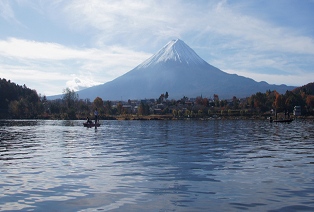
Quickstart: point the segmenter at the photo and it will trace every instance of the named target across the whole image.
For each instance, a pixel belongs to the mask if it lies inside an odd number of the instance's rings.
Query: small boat
[[[283,119],[281,120],[273,120],[273,122],[286,123],[290,123],[294,120],[292,119]]]
[[[275,114],[275,119],[274,119],[271,117],[269,117],[269,120],[272,124],[272,122],[279,123],[290,123],[295,119],[290,118],[289,112],[286,110],[285,111],[285,115],[283,119],[283,117],[279,119],[278,120],[277,113],[276,111]]]
[[[98,127],[101,125],[99,123],[95,124],[96,123],[89,123],[85,122],[84,124],[83,122],[83,126],[89,128],[94,127]]]

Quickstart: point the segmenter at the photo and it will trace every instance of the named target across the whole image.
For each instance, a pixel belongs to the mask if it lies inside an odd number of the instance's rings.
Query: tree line
[[[42,96],[25,85],[21,86],[14,83],[8,80],[0,78],[0,118],[29,119],[85,119],[93,116],[93,110],[98,109],[101,118],[109,118],[118,115],[126,115],[131,114],[139,116],[155,114],[157,110],[153,110],[157,104],[162,106],[158,113],[161,114],[170,114],[175,117],[206,117],[216,115],[262,115],[272,110],[279,112],[288,111],[292,112],[295,106],[301,106],[302,110],[302,115],[314,115],[314,83],[310,83],[304,86],[297,88],[292,91],[288,91],[284,94],[280,94],[276,91],[257,92],[249,97],[240,99],[234,96],[231,100],[219,99],[219,95],[215,94],[211,99],[200,96],[191,101],[188,97],[184,97],[178,100],[168,100],[169,96],[168,91],[153,102],[140,101],[137,106],[137,110],[131,111],[124,107],[123,103],[119,102],[114,105],[112,101],[104,100],[98,97],[91,101],[89,99],[81,100],[76,92],[68,88],[64,89],[63,94],[61,99],[53,100],[47,100],[46,96]],[[126,104],[131,105],[131,99]]]
[[[9,80],[3,79],[0,78],[0,118],[12,118],[10,117],[19,118],[33,118],[37,116],[43,112],[43,105],[41,101],[41,97],[37,93],[36,91],[29,88],[25,85],[21,86],[14,83]]]

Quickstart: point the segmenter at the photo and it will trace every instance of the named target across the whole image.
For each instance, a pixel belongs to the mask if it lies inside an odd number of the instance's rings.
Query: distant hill
[[[309,95],[314,95],[314,82],[310,83],[309,83],[300,87],[298,87],[294,89],[293,88],[293,92],[297,94],[301,92],[304,92]]]
[[[177,39],[171,41],[155,54],[132,70],[110,82],[82,90],[77,92],[82,99],[88,98],[93,99],[98,96],[105,100],[118,100],[154,98],[158,98],[163,93],[168,92],[171,99],[178,99],[184,96],[191,97],[201,96],[206,97],[211,97],[215,94],[218,94],[220,98],[245,97],[249,96],[257,92],[264,92],[267,90],[276,90],[281,94],[296,87],[281,85],[271,85],[265,82],[257,82],[252,79],[234,74],[229,74],[209,64],[201,58],[187,45],[181,40]]]

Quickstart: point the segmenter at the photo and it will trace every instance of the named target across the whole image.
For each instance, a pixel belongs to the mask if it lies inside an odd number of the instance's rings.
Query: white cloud
[[[5,65],[1,64],[0,67],[1,78],[10,79],[11,81],[20,85],[25,85],[30,88],[36,90],[37,92],[47,96],[51,95],[60,94],[65,87],[64,79],[70,79],[68,73],[62,73],[55,71],[51,71],[36,69],[36,67],[31,67],[23,65]]]
[[[10,79],[14,79],[20,81],[24,80],[27,81],[33,80],[36,81],[42,81],[44,84],[48,81],[59,81],[69,77],[66,73],[54,72],[45,72],[28,67],[16,65],[0,65],[1,75],[2,78]]]
[[[88,48],[82,49],[74,48],[70,48],[57,43],[41,42],[32,41],[14,38],[10,38],[6,40],[0,40],[0,56],[6,57],[10,57],[23,59],[44,60],[51,60],[49,61],[58,60],[78,60],[105,61],[110,65],[116,64],[122,62],[120,60],[124,58],[125,63],[131,62],[132,63],[137,62],[138,59],[142,59],[147,57],[150,55],[142,52],[135,52],[126,48],[121,47],[117,46],[110,46],[105,49]],[[125,57],[130,55],[135,56],[129,59]],[[115,59],[118,60],[120,61],[115,61]]]
[[[20,39],[14,38],[9,38],[6,40],[0,40],[0,55],[10,57],[22,58],[27,59],[52,60],[58,60],[81,59],[97,59],[101,56],[101,52],[95,49],[85,49],[81,50],[77,49],[72,49],[62,45],[55,43],[43,42],[39,42]]]
[[[112,46],[103,49],[89,48],[72,48],[56,43],[42,42],[32,41],[14,38],[10,38],[6,40],[0,40],[0,61],[2,61],[0,68],[1,77],[17,81],[35,89],[39,92],[44,93],[47,95],[58,94],[66,87],[70,87],[75,90],[80,89],[89,85],[94,85],[109,81],[129,71],[151,55],[141,52],[136,52],[129,49],[117,46]],[[82,82],[78,85],[72,84],[78,79]],[[49,83],[56,85],[52,91]]]
[[[77,91],[90,87],[101,84],[103,83],[99,82],[98,82],[92,79],[91,76],[83,76],[77,77],[76,75],[72,76],[74,77],[73,79],[66,82],[66,87],[70,88],[72,90]]]

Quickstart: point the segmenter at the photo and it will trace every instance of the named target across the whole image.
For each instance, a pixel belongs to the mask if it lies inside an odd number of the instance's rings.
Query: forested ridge
[[[34,118],[43,110],[40,98],[36,91],[29,88],[25,85],[21,86],[14,83],[9,80],[3,79],[0,78],[0,118],[6,118],[13,117],[17,114],[17,117],[30,118]]]
[[[310,83],[306,84],[308,85],[304,85],[300,87],[294,89],[293,92],[297,94],[298,93],[302,93],[302,92],[308,95],[314,95],[314,82]]]
[[[63,95],[61,99],[55,100],[47,100],[46,97],[39,94],[34,90],[29,88],[25,85],[22,86],[8,80],[0,78],[0,119],[12,118],[17,119],[84,119],[93,115],[92,111],[97,107],[101,118],[113,117],[119,115],[135,115],[137,116],[157,114],[164,115],[170,115],[174,117],[195,117],[199,118],[215,116],[250,116],[255,115],[264,116],[272,110],[276,110],[277,112],[288,111],[292,113],[294,106],[301,106],[303,116],[314,116],[314,82],[297,88],[292,91],[288,91],[284,94],[279,94],[278,92],[269,90],[264,93],[259,92],[248,97],[239,99],[234,96],[232,100],[220,100],[218,94],[215,94],[212,99],[200,97],[192,98],[184,97],[179,100],[169,100],[168,97],[172,94],[161,94],[159,98],[150,101],[144,100],[121,102],[115,102],[104,100],[98,97],[91,102],[89,99],[79,99],[79,97],[74,91],[67,88],[63,91]]]

